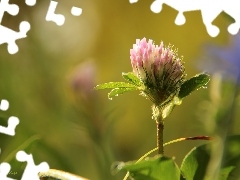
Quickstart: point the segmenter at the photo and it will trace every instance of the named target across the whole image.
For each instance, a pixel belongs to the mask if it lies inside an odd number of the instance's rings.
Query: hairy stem
[[[163,120],[159,120],[161,121],[156,121],[157,129],[157,140],[158,154],[162,154],[164,153],[163,144],[163,134],[164,124]]]

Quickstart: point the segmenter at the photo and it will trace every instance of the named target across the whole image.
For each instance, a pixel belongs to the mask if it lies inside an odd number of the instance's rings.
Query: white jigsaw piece
[[[0,179],[3,180],[15,180],[17,179],[13,179],[6,176],[9,174],[11,167],[9,164],[9,163],[4,162],[0,164]]]
[[[218,27],[212,24],[216,17],[222,12],[224,12],[230,16],[235,20],[235,22],[229,25],[228,30],[229,33],[233,35],[237,34],[240,28],[240,1],[236,0],[210,0],[212,1],[206,0],[155,0],[151,5],[150,9],[155,13],[159,13],[162,9],[162,5],[165,4],[169,6],[178,11],[178,14],[175,20],[175,24],[179,25],[183,25],[186,21],[185,17],[183,14],[184,12],[200,10],[202,15],[203,22],[206,28],[209,35],[213,37],[216,37],[219,33],[220,31]],[[130,3],[134,3],[138,2],[138,0],[129,0]]]
[[[9,163],[4,162],[0,164],[0,180],[16,180],[8,177],[6,176],[9,174],[11,167]],[[1,147],[0,149],[0,154],[1,152]]]
[[[27,37],[27,33],[30,29],[30,24],[26,21],[22,21],[20,24],[19,28],[19,32],[14,31],[6,27],[1,25],[2,19],[5,12],[9,13],[9,14],[14,16],[18,14],[19,10],[19,7],[15,4],[9,4],[9,0],[1,0],[0,3],[0,44],[7,43],[8,45],[8,51],[10,54],[14,54],[18,52],[18,46],[17,46],[15,41],[19,39],[21,39]],[[30,0],[26,1],[29,2],[29,1]]]
[[[36,0],[25,0],[25,3],[29,6],[34,6],[36,4]]]
[[[15,134],[15,129],[16,127],[19,123],[19,119],[17,117],[13,116],[11,116],[8,120],[8,127],[4,127],[0,125],[0,133],[6,134],[12,136],[16,135]],[[3,99],[2,101],[1,99],[0,110],[6,111],[9,107],[9,102],[7,100]]]
[[[4,127],[0,125],[0,133],[6,134],[7,135],[14,136],[15,134],[15,129],[16,127],[19,123],[19,119],[17,117],[13,116],[11,116],[8,120],[8,127]]]
[[[5,111],[9,108],[9,102],[7,100],[3,99],[2,98],[0,105],[0,110]]]
[[[58,26],[62,26],[64,24],[65,20],[65,19],[64,15],[60,14],[55,14],[55,10],[57,6],[58,2],[54,1],[51,0],[48,10],[47,14],[46,15],[46,21],[51,21],[55,22]]]
[[[4,13],[7,12],[11,15],[13,16],[17,15],[19,11],[19,7],[15,4],[9,4],[9,0],[1,0],[0,3],[0,23],[1,23]]]
[[[56,14],[55,11],[58,4],[58,2],[54,1],[51,0],[50,3],[46,16],[46,21],[50,21],[55,22],[58,26],[62,26],[64,24],[65,20],[65,16],[61,14]],[[80,16],[82,13],[82,9],[74,6],[71,9],[71,14],[74,16]]]
[[[27,164],[23,174],[21,180],[39,180],[38,172],[45,172],[49,170],[49,166],[47,162],[43,162],[36,166],[34,162],[32,154],[27,154],[27,153],[23,151],[19,151],[16,155],[16,159],[21,162],[27,162]]]

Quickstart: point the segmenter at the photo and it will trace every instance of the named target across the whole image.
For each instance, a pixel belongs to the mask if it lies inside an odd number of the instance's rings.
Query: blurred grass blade
[[[23,150],[27,152],[28,150],[29,152],[29,150],[34,143],[39,142],[37,141],[41,139],[41,136],[39,135],[35,135],[33,136],[32,136],[28,139],[22,144],[9,154],[3,161],[5,162],[9,162],[13,160],[14,158],[15,160],[16,153],[21,150]]]
[[[139,78],[135,76],[133,72],[124,73],[123,71],[122,75],[125,80],[134,85],[139,87],[140,85],[141,87],[141,82]]]
[[[195,90],[197,90],[201,88],[205,87],[210,80],[210,76],[208,74],[202,73],[203,74],[199,74],[195,76],[190,79],[185,81],[182,85],[180,89],[180,91],[178,97],[181,99],[189,95]]]

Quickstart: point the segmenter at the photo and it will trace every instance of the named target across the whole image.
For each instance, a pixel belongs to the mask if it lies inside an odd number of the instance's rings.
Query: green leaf
[[[223,164],[222,162],[224,168],[229,167],[230,167],[234,166],[235,168],[230,172],[228,177],[227,180],[231,180],[240,179],[240,135],[234,135],[236,136],[231,136],[227,137],[226,143],[224,144],[225,150],[224,159]]]
[[[180,178],[180,171],[178,167],[175,163],[172,158],[170,158],[162,156],[152,158],[148,158],[138,163],[132,162],[124,163],[122,164],[117,167],[117,171],[120,171],[125,170],[130,172],[130,176],[136,180],[179,180]]]
[[[111,97],[117,96],[130,91],[138,90],[138,88],[136,87],[131,87],[127,88],[117,88],[113,89],[109,94],[108,92],[108,98],[111,99],[113,98]]]
[[[220,171],[220,178],[219,176],[220,180],[227,180],[229,176],[229,175],[235,167],[236,166],[229,166],[225,168],[222,168]]]
[[[141,82],[139,78],[135,76],[133,72],[124,73],[123,71],[122,75],[125,80],[134,85],[139,87],[139,85],[140,87],[142,83]]]
[[[187,180],[194,180],[203,179],[207,170],[211,155],[210,156],[211,148],[213,148],[212,144],[209,143],[192,149],[185,157],[180,168],[182,173],[183,178]],[[220,170],[219,179],[224,180],[231,180],[240,179],[240,135],[234,135],[236,136],[231,136],[227,137],[227,138],[224,145],[225,149],[225,152],[223,156],[222,166]],[[214,150],[213,153],[215,152]]]
[[[180,168],[184,179],[189,180],[197,180],[204,179],[204,177],[207,167],[210,157],[209,151],[205,145],[196,147],[191,150],[185,157]]]
[[[110,82],[108,83],[104,83],[96,86],[94,89],[98,90],[103,89],[107,89],[122,88],[132,88],[137,86],[124,82]]]
[[[199,74],[195,76],[190,79],[185,81],[182,85],[180,89],[180,91],[178,95],[179,98],[181,99],[191,94],[194,90],[198,90],[198,89],[206,86],[210,79],[210,76],[207,74],[201,73],[203,74]]]

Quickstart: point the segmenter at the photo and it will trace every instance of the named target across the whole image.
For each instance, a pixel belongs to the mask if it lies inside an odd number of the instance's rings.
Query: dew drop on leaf
[[[180,105],[182,103],[182,99],[181,99],[177,97],[175,97],[174,100],[174,104],[176,105]]]
[[[125,164],[124,162],[114,162],[111,166],[111,171],[114,175],[115,174],[120,170],[122,169]]]

